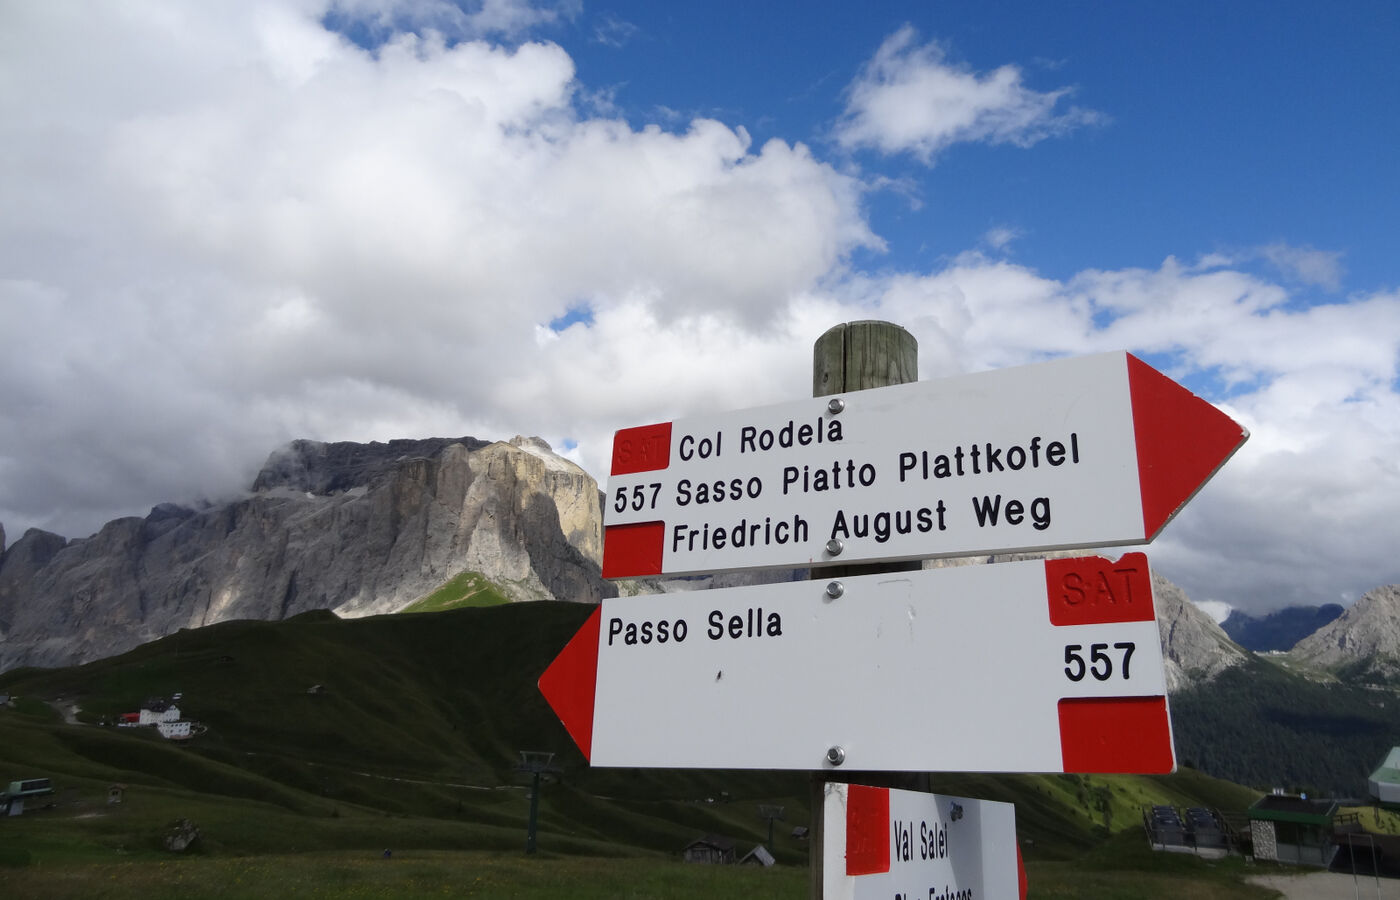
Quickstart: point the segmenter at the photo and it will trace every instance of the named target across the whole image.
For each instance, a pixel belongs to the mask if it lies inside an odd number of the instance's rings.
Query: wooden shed
[[[736,862],[736,844],[734,840],[721,836],[710,834],[694,840],[682,850],[683,861],[695,863],[722,864],[732,864]]]

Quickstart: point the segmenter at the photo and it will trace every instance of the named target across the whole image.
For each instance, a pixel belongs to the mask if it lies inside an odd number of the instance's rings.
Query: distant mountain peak
[[[1284,608],[1262,616],[1253,616],[1234,610],[1221,624],[1226,633],[1240,645],[1252,651],[1263,652],[1288,650],[1302,640],[1338,618],[1346,609],[1339,604],[1331,603],[1316,607],[1298,606]]]
[[[1369,591],[1336,619],[1297,644],[1287,655],[1296,660],[1355,678],[1378,683],[1400,683],[1400,585],[1388,585]]]

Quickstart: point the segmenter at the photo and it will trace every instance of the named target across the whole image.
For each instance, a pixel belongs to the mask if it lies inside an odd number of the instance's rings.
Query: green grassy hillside
[[[541,831],[583,842],[591,853],[618,842],[629,850],[671,852],[709,830],[756,842],[767,832],[754,807],[761,801],[788,805],[792,822],[806,822],[806,780],[793,773],[721,773],[590,770],[534,686],[540,673],[592,609],[574,604],[539,603],[343,621],[328,613],[312,613],[282,622],[231,622],[176,634],[115,658],[64,670],[20,670],[0,676],[0,687],[25,699],[31,714],[0,715],[0,763],[6,771],[52,773],[56,781],[104,789],[108,780],[218,798],[253,800],[292,814],[321,818],[361,811],[377,815],[421,817],[506,827],[515,843],[523,842],[526,812],[524,776],[514,771],[521,750],[554,751],[562,774],[542,792]],[[178,691],[183,713],[208,727],[207,733],[185,745],[165,742],[144,729],[98,728],[153,696],[168,697]],[[35,698],[78,704],[83,726],[61,726]],[[779,843],[780,858],[806,851]]]
[[[425,612],[439,612],[458,608],[491,606],[509,603],[510,599],[500,587],[478,572],[464,571],[455,576],[439,588],[409,605],[402,612],[414,613]]]
[[[18,670],[0,676],[0,689],[18,696],[17,708],[0,711],[0,780],[44,774],[58,785],[57,809],[17,820],[7,852],[22,864],[113,853],[155,854],[169,821],[189,817],[203,828],[202,846],[213,855],[369,851],[387,847],[433,851],[453,849],[518,852],[523,848],[528,802],[525,777],[515,770],[520,750],[552,751],[562,772],[541,791],[540,848],[551,854],[672,858],[692,839],[710,831],[734,837],[743,851],[766,839],[767,823],[756,815],[759,803],[785,806],[772,849],[784,865],[804,865],[807,846],[790,835],[793,826],[809,824],[809,780],[804,773],[590,769],[535,688],[539,675],[592,609],[565,603],[528,603],[343,621],[325,612],[279,622],[231,622],[176,634],[112,659],[63,670]],[[1189,770],[1167,777],[935,775],[926,786],[943,793],[1014,802],[1026,858],[1045,862],[1073,860],[1101,847],[1111,833],[1134,835],[1142,804],[1162,802],[1244,809],[1256,794]],[[150,697],[178,693],[183,713],[208,729],[190,743],[165,742],[148,729],[103,727]],[[106,789],[115,782],[126,786],[122,805],[106,806]],[[80,724],[66,724],[55,710],[75,704]]]
[[[1393,746],[1400,745],[1400,691],[1376,687],[1366,687],[1332,679],[1322,680],[1291,671],[1265,657],[1231,668],[1206,685],[1193,688],[1171,698],[1178,758],[1221,777],[1266,789],[1272,786],[1330,796],[1365,797],[1366,779]]]

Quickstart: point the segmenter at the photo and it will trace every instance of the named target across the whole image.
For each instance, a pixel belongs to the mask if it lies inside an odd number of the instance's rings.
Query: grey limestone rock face
[[[1183,590],[1163,577],[1153,573],[1153,592],[1161,638],[1168,691],[1173,693],[1190,686],[1209,681],[1224,671],[1247,660],[1250,656],[1249,652],[1235,644],[1213,619],[1190,602]]]
[[[18,610],[25,598],[27,586],[38,572],[67,544],[67,540],[61,536],[37,529],[31,529],[17,541],[0,554],[0,641],[10,631]]]
[[[1287,653],[1288,657],[1303,663],[1333,671],[1344,670],[1367,681],[1390,684],[1400,681],[1400,585],[1388,585],[1369,591],[1332,622],[1300,641]]]
[[[28,533],[0,556],[0,671],[20,665],[67,665],[121,652],[179,629],[233,619],[281,619],[314,609],[329,609],[345,617],[398,611],[465,571],[477,571],[502,587],[513,600],[556,599],[593,603],[614,592],[600,577],[602,520],[598,488],[591,476],[535,438],[492,443],[463,437],[361,445],[298,441],[271,454],[248,497],[196,510],[162,503],[145,518],[116,519],[90,538],[71,541],[41,532]]]

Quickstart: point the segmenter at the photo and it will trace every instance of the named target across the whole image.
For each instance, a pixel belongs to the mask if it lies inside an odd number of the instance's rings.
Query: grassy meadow
[[[19,670],[0,675],[0,689],[17,699],[0,713],[0,780],[50,776],[57,787],[52,806],[0,821],[0,897],[564,897],[808,897],[807,844],[791,831],[809,824],[810,783],[805,773],[590,769],[535,689],[536,678],[591,610],[574,604],[534,602],[345,621],[323,612],[280,622],[234,622],[181,632],[118,657],[62,670]],[[1243,810],[1258,793],[1186,769],[1172,776],[934,775],[923,786],[941,793],[1013,802],[1033,897],[1269,897],[1271,892],[1246,886],[1242,862],[1150,853],[1141,834],[1141,807],[1154,802]],[[780,805],[785,813],[774,829],[775,867],[706,867],[680,863],[680,849],[702,834],[728,835],[741,855],[768,838],[758,805]],[[179,693],[183,712],[208,730],[190,742],[166,742],[149,729],[115,728],[108,724],[149,697]],[[538,854],[525,856],[529,776],[517,770],[520,749],[553,752],[558,771],[540,791]],[[162,837],[182,818],[197,824],[201,838],[182,855],[163,849]],[[122,785],[122,803],[107,803],[111,786]],[[66,724],[61,712],[75,709],[79,724]]]

